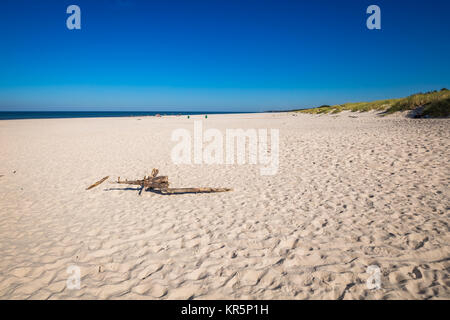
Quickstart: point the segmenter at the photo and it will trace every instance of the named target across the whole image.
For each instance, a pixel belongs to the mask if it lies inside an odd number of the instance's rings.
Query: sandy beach
[[[380,117],[373,113],[344,113],[337,115],[315,115],[284,113],[194,116],[189,119],[185,116],[74,119],[16,120],[0,121],[0,299],[430,299],[450,299],[450,200],[450,123],[448,119],[411,119],[401,116]],[[202,120],[203,128],[279,129],[279,169],[276,175],[262,176],[258,165],[176,165],[171,158],[173,129],[184,128],[192,131],[195,119]],[[145,191],[139,196],[136,189],[110,183],[118,177],[132,179],[141,178],[157,167],[174,187],[231,187],[232,193],[164,195]],[[78,266],[81,272],[80,289],[71,290],[67,288],[69,266]],[[382,287],[370,290],[366,282],[370,276],[368,266],[379,266]],[[112,179],[91,190],[85,188],[108,174]]]

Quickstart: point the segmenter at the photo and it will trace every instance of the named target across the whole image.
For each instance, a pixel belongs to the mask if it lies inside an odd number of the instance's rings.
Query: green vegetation
[[[308,109],[296,110],[297,112],[315,114],[326,114],[328,113],[335,114],[345,110],[356,112],[364,112],[373,110],[383,112],[383,114],[390,114],[399,111],[405,111],[416,110],[419,117],[450,117],[450,91],[445,88],[443,90],[415,94],[405,98],[381,100],[370,102],[348,103],[340,105],[334,105],[332,106],[324,105],[320,107]]]
[[[422,116],[435,117],[449,117],[450,115],[450,97],[445,99],[432,102],[424,107],[424,109],[422,113]]]

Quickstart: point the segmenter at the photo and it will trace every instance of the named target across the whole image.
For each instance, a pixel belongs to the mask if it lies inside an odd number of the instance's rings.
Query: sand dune
[[[318,115],[268,114],[212,115],[202,121],[205,128],[280,128],[280,169],[275,176],[261,176],[258,165],[174,165],[170,157],[172,131],[177,128],[192,129],[193,121],[201,117],[165,117],[25,120],[0,121],[0,299],[394,299],[450,299],[450,234],[449,230],[450,120],[423,120],[394,117],[379,118],[372,113],[362,114]],[[185,187],[195,186],[232,187],[235,191],[229,193],[167,196],[147,192],[138,197],[137,191],[106,182],[88,192],[85,188],[104,176],[138,178],[150,173],[152,168],[159,168],[161,175],[168,175],[172,186]],[[81,286],[79,290],[69,290],[66,285],[67,267],[77,265],[81,271]],[[370,275],[366,271],[369,265],[378,265],[381,271],[381,289],[368,289],[366,282]]]

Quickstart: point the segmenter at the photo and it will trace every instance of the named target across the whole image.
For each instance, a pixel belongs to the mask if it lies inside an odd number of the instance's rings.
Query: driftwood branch
[[[108,176],[105,177],[98,181],[93,184],[87,188],[85,189],[88,190],[89,190],[99,185],[105,181],[110,177]]]
[[[117,183],[119,184],[136,185],[141,186],[141,188],[148,189],[156,188],[161,189],[165,189],[169,187],[168,176],[152,177],[148,176],[150,177],[145,177],[141,180],[129,180],[121,181],[119,176]]]
[[[194,188],[169,188],[169,183],[168,176],[158,176],[159,170],[154,168],[150,176],[144,176],[142,180],[120,180],[120,176],[115,183],[120,184],[133,185],[140,186],[139,191],[140,196],[143,190],[157,192],[161,194],[174,194],[197,193],[212,193],[232,191],[232,189],[228,188],[212,188],[208,187]],[[86,190],[92,189],[102,183],[110,177],[108,176],[90,186]]]
[[[225,192],[232,191],[232,189],[228,188],[214,188],[205,187],[201,188],[170,188],[159,190],[162,194],[175,194],[194,193],[210,193]]]

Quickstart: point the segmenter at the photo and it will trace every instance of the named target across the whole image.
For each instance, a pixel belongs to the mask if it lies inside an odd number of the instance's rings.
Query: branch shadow
[[[140,188],[136,188],[129,187],[125,188],[109,188],[102,190],[105,191],[139,191],[142,189]]]
[[[170,196],[188,194],[196,194],[209,193],[207,192],[190,192],[170,193],[164,193],[159,190],[148,188],[150,189],[136,188],[131,187],[128,187],[124,188],[109,188],[102,190],[105,191],[139,191],[139,195],[144,191],[153,193],[165,196]]]

